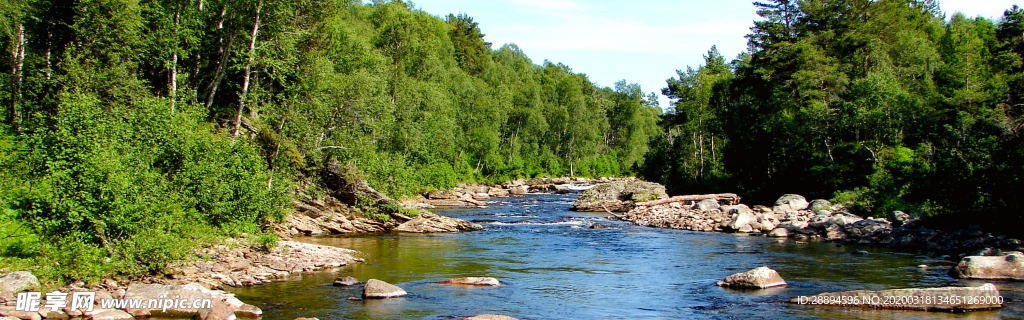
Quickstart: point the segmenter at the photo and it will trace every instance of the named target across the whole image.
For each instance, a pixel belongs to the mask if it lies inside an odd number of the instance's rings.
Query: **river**
[[[669,319],[694,318],[751,319],[773,318],[816,319],[855,319],[866,318],[899,319],[967,318],[976,319],[1024,319],[1024,283],[996,282],[1007,302],[1002,310],[955,314],[806,306],[778,303],[792,298],[824,292],[867,289],[872,290],[907,287],[974,286],[984,282],[954,280],[945,274],[953,263],[924,255],[881,248],[860,247],[733,234],[695,232],[639,227],[624,222],[608,221],[605,214],[568,212],[578,193],[563,195],[542,194],[493,200],[491,208],[442,211],[438,213],[468,220],[484,221],[485,231],[454,234],[395,234],[301,238],[297,240],[358,250],[367,262],[344,267],[332,272],[309,274],[263,285],[232,290],[242,300],[262,308],[266,320],[318,317],[322,319],[450,319],[482,313],[501,314],[523,319]],[[790,286],[757,291],[725,289],[715,286],[715,282],[733,273],[744,271],[765,265],[778,270]],[[361,296],[361,287],[333,287],[332,280],[339,276],[352,276],[362,281],[373,278],[396,284],[410,293],[408,297],[376,301],[350,301],[346,298]],[[492,276],[502,281],[504,286],[471,288],[442,285],[434,282],[466,276]],[[855,253],[857,249],[870,252],[865,255]],[[594,223],[607,228],[592,229]]]

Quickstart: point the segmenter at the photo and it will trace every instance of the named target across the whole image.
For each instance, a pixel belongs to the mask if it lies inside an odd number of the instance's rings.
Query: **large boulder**
[[[364,286],[363,299],[386,299],[406,296],[408,293],[399,287],[377,279],[369,279]]]
[[[987,284],[977,287],[953,287],[896,289],[876,291],[863,290],[831,293],[824,293],[814,296],[804,296],[790,300],[791,303],[816,305],[908,310],[956,312],[997,309],[1002,307],[998,289],[993,284]]]
[[[808,208],[813,212],[823,211],[832,211],[833,207],[831,203],[827,200],[821,199],[817,199],[810,201]]]
[[[0,296],[1,296],[10,300],[15,297],[16,293],[39,287],[40,285],[38,280],[32,273],[24,271],[19,271],[6,274],[0,276]]]
[[[484,314],[480,314],[482,315],[478,315],[461,318],[461,320],[516,320],[518,319],[511,317],[502,315]]]
[[[759,267],[752,270],[731,275],[716,284],[719,286],[725,287],[746,288],[756,288],[760,289],[779,286],[783,286],[787,285],[778,272],[767,267]]]
[[[167,297],[175,297],[192,301],[199,299],[210,299],[212,303],[212,309],[226,309],[228,314],[237,315],[243,315],[248,317],[257,318],[262,315],[262,311],[257,307],[243,303],[232,294],[217,290],[208,290],[196,282],[184,285],[139,284],[130,286],[125,293],[125,299],[140,299],[145,301],[154,300],[161,301]],[[186,308],[193,305],[154,309],[150,308],[136,309],[128,308],[124,310],[132,315],[141,316],[164,317],[172,318],[181,317],[191,318],[204,313],[210,313],[211,309]],[[218,314],[223,312],[214,312]]]
[[[638,181],[616,181],[608,183],[602,184],[584,191],[573,205],[572,210],[587,212],[602,212],[606,211],[619,212],[625,212],[631,210],[636,203],[669,198],[665,191],[665,187],[657,183]]]
[[[422,212],[420,215],[400,225],[393,230],[398,232],[417,233],[457,232],[464,231],[475,231],[484,229],[480,225],[460,219],[442,216],[429,212]]]
[[[1014,254],[1002,256],[969,256],[962,259],[957,266],[950,270],[950,275],[957,278],[968,279],[1003,280],[1024,280],[1024,255]]]
[[[790,211],[797,211],[807,209],[809,205],[808,201],[802,196],[795,194],[785,194],[778,199],[774,204],[773,211],[778,213],[782,213]]]
[[[475,286],[499,286],[501,285],[500,281],[495,278],[491,277],[467,277],[461,278],[448,280],[439,282],[437,283],[444,284],[460,285]]]
[[[758,222],[758,218],[749,210],[747,211],[740,211],[736,213],[731,222],[727,227],[733,231],[746,232],[751,232],[755,230],[750,224]]]
[[[716,209],[720,209],[721,207],[717,200],[713,199],[705,199],[696,203],[691,209],[702,211],[708,211]]]
[[[509,193],[512,195],[524,195],[528,194],[529,188],[528,186],[524,185],[518,185],[509,189]]]

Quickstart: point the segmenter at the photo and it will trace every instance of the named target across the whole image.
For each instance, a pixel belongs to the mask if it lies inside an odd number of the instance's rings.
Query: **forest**
[[[775,0],[753,3],[761,18],[752,25],[748,50],[729,62],[712,46],[702,65],[679,70],[662,91],[674,101],[663,112],[656,95],[624,80],[605,87],[561,63],[532,61],[515,44],[493,45],[470,15],[433,16],[404,1],[306,0],[11,0],[0,3],[0,221],[0,268],[29,270],[51,281],[94,280],[113,275],[129,277],[160,273],[169,263],[188,257],[194,248],[246,233],[270,244],[276,239],[267,226],[293,210],[293,199],[319,192],[317,171],[336,163],[382,192],[398,198],[468,182],[489,183],[541,176],[636,176],[665,184],[673,194],[735,192],[756,203],[767,203],[786,192],[843,203],[859,214],[884,216],[898,209],[937,224],[963,225],[965,219],[999,232],[1016,233],[1013,222],[1021,221],[1024,142],[1021,137],[1024,87],[1024,11],[1015,6],[996,20],[944,14],[934,0]]]
[[[640,172],[646,179],[665,183],[673,194],[739,192],[756,203],[770,203],[783,193],[797,193],[846,205],[859,215],[886,217],[897,209],[942,227],[962,227],[973,223],[993,231],[1021,235],[1016,223],[1024,221],[1024,133],[1024,67],[1024,10],[1014,5],[995,21],[956,13],[945,17],[937,1],[918,0],[840,1],[816,0],[754,2],[761,19],[752,25],[747,51],[728,63],[714,47],[709,50],[702,65],[678,71],[678,76],[668,80],[663,92],[675,101],[659,121],[664,133],[655,138]]]
[[[605,88],[559,63],[534,63],[513,43],[493,50],[476,22],[465,14],[435,17],[406,2],[215,0],[83,0],[79,1],[13,0],[0,3],[0,41],[6,54],[0,60],[0,100],[4,105],[0,142],[0,253],[4,265],[31,269],[45,278],[57,280],[96,279],[109,274],[138,275],[160,272],[167,263],[185,257],[195,247],[226,236],[248,234],[273,239],[266,226],[292,210],[292,199],[317,192],[317,172],[328,163],[341,163],[352,176],[365,178],[375,188],[398,199],[428,190],[450,188],[461,182],[497,182],[532,176],[618,176],[632,173],[643,160],[650,138],[660,133],[657,122],[661,112],[653,93],[645,95],[638,85],[621,82]]]

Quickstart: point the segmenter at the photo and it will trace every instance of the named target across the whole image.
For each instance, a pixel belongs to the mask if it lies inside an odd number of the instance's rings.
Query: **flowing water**
[[[567,211],[578,194],[560,195],[544,194],[494,200],[490,209],[446,210],[442,214],[480,222],[488,229],[479,232],[423,235],[397,234],[302,238],[298,240],[358,250],[367,262],[344,267],[334,272],[323,272],[233,291],[244,301],[261,307],[267,320],[313,317],[324,319],[450,319],[486,313],[507,315],[522,319],[598,319],[761,318],[918,319],[925,318],[1024,319],[1024,283],[996,282],[1007,304],[1003,310],[956,314],[829,307],[810,307],[779,302],[793,298],[825,292],[868,289],[873,290],[908,287],[974,286],[982,283],[953,279],[945,274],[952,263],[923,255],[880,248],[841,246],[831,243],[794,241],[734,234],[693,232],[639,227],[623,222],[608,221],[605,214],[581,213]],[[778,270],[790,286],[757,291],[725,289],[714,285],[720,278],[764,265]],[[373,278],[398,285],[409,293],[408,297],[376,301],[350,301],[346,298],[361,296],[361,287],[332,287],[334,277],[350,275],[362,281]],[[489,276],[501,279],[503,287],[454,287],[434,282],[466,276]],[[856,255],[857,250],[869,251],[868,255]],[[592,230],[594,223],[607,228]]]

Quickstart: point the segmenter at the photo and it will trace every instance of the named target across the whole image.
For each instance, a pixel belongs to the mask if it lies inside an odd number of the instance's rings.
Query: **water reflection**
[[[572,196],[533,195],[506,199],[488,209],[447,211],[443,213],[469,220],[494,221],[483,224],[489,229],[481,232],[434,235],[382,235],[343,237],[306,238],[302,241],[359,250],[366,263],[236,291],[240,298],[264,308],[266,320],[291,319],[302,316],[324,319],[443,319],[483,313],[505,314],[523,319],[821,318],[853,319],[868,318],[899,319],[941,318],[1023,318],[1020,302],[1024,292],[1020,283],[998,283],[1009,306],[1002,311],[962,314],[950,314],[800,306],[778,302],[792,298],[829,291],[951,285],[979,285],[973,282],[955,280],[944,275],[950,264],[926,256],[875,248],[841,246],[828,243],[804,243],[751,236],[642,228],[603,219],[607,215],[567,212]],[[759,291],[741,291],[715,287],[714,283],[732,273],[748,270],[765,264],[779,271],[791,286]],[[346,274],[364,281],[372,277],[395,284],[410,292],[408,297],[390,300],[358,302],[345,299],[361,295],[361,287],[343,288],[330,286],[334,278]],[[494,288],[454,287],[434,282],[465,276],[496,276],[506,285]],[[606,229],[588,229],[593,223],[601,223]],[[853,253],[858,250],[867,250],[866,256]],[[922,263],[932,267],[918,268]]]

